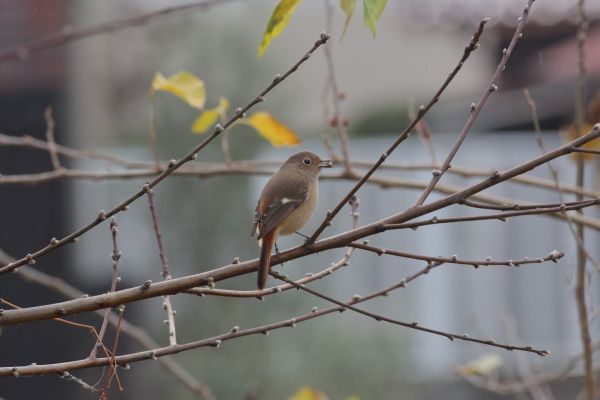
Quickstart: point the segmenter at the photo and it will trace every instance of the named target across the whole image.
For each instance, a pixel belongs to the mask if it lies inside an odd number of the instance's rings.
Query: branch
[[[41,271],[26,266],[17,270],[16,273],[27,281],[47,288],[63,295],[69,298],[76,298],[88,297],[83,292],[65,282],[59,278],[51,276]],[[161,367],[171,374],[182,384],[200,399],[210,400],[214,399],[208,387],[200,382],[179,364],[170,357],[165,357],[158,360]],[[119,332],[126,334],[147,349],[157,348],[159,345],[145,330],[125,320],[120,318],[114,313],[110,311],[108,320],[111,325],[115,327],[119,326]],[[15,259],[5,253],[0,248],[0,265],[11,263]],[[104,310],[98,310],[94,313],[102,318],[104,318]]]
[[[458,340],[480,343],[491,346],[503,348],[510,351],[515,350],[519,350],[528,352],[532,352],[541,356],[549,355],[549,351],[535,349],[530,346],[515,346],[497,343],[493,340],[487,340],[472,338],[465,334],[461,335],[451,333],[424,327],[419,325],[417,321],[409,323],[393,319],[367,311],[358,308],[351,305],[332,298],[291,280],[275,271],[269,272],[276,278],[293,285],[300,289],[344,308],[372,318],[378,321],[384,321],[393,324],[446,337],[451,341]],[[360,298],[360,296],[355,296],[355,298]],[[441,263],[437,263],[439,266]]]
[[[7,325],[30,321],[47,319],[61,316],[81,313],[153,297],[181,292],[196,286],[208,285],[209,280],[214,282],[254,271],[258,268],[258,259],[232,264],[214,270],[157,283],[147,282],[140,286],[121,290],[114,293],[106,293],[82,299],[15,310],[4,311],[0,316],[0,325]],[[457,203],[474,194],[524,173],[553,159],[570,153],[570,148],[582,145],[600,136],[600,124],[596,124],[589,133],[545,154],[503,172],[499,172],[459,192],[418,207],[413,207],[379,221],[316,242],[309,246],[299,246],[280,253],[278,257],[273,258],[272,263],[286,262],[306,255],[346,246],[352,242],[383,231],[386,224],[397,224],[405,222]]]
[[[154,195],[151,189],[147,194],[153,225],[159,251],[159,255],[162,266],[162,276],[165,281],[172,279],[169,269],[168,259],[167,258],[162,241],[162,237],[159,224],[158,217],[154,203]],[[177,343],[176,335],[175,316],[176,312],[173,308],[169,294],[168,295],[163,296],[163,307],[167,315],[167,320],[165,321],[168,327],[169,345],[176,345]]]
[[[335,126],[338,136],[340,144],[343,164],[345,173],[351,174],[351,165],[348,138],[348,134],[346,129],[347,121],[343,116],[341,112],[340,103],[344,95],[340,92],[336,76],[332,52],[332,41],[324,47],[325,58],[327,63],[328,75],[326,87],[331,90],[331,99],[333,107],[333,114],[329,119],[330,126]],[[331,23],[333,12],[333,6],[330,0],[325,1],[326,16],[328,31],[332,31]]]
[[[585,386],[585,393],[587,400],[594,400],[596,396],[595,374],[593,366],[591,338],[589,329],[588,312],[586,302],[586,251],[584,245],[584,239],[585,227],[581,224],[577,224],[577,242],[578,246],[575,295],[578,313],[578,317],[582,347],[584,356]],[[575,131],[579,136],[584,120],[585,78],[586,74],[585,63],[585,43],[587,35],[588,24],[583,0],[578,0],[578,30],[577,34],[578,72],[575,95],[576,105]],[[576,185],[580,187],[584,186],[585,161],[582,154],[578,154],[577,160]],[[577,195],[577,200],[581,200],[581,196]],[[584,212],[580,209],[579,214]]]
[[[204,1],[198,1],[186,4],[164,8],[159,10],[144,14],[78,29],[74,29],[69,25],[64,26],[62,30],[54,33],[2,51],[0,51],[0,64],[12,60],[25,60],[32,54],[47,49],[59,46],[75,41],[101,34],[117,32],[126,29],[143,25],[153,20],[166,15],[197,9],[205,11],[217,5],[224,4],[232,0],[208,0]]]
[[[333,306],[320,311],[315,307],[308,313],[282,321],[242,330],[236,325],[227,333],[196,341],[178,345],[156,348],[149,351],[140,352],[108,358],[87,359],[51,364],[31,364],[26,366],[10,367],[0,367],[0,377],[15,375],[21,376],[32,375],[43,375],[51,373],[57,373],[64,377],[66,371],[108,365],[112,362],[129,369],[129,363],[153,359],[159,359],[164,356],[202,347],[219,347],[223,342],[245,336],[260,334],[266,335],[273,330],[289,327],[295,327],[298,323],[333,313],[344,311],[345,307],[341,306]],[[351,305],[367,301],[380,296],[387,296],[390,292],[402,288],[419,277],[425,275],[438,265],[433,265],[424,268],[412,275],[393,285],[359,298],[354,298],[345,304]]]
[[[458,63],[442,85],[430,100],[427,105],[419,107],[419,111],[416,117],[405,129],[388,149],[387,151],[383,153],[374,165],[366,172],[355,186],[350,191],[338,204],[333,210],[328,212],[325,219],[307,241],[308,244],[313,244],[318,237],[331,222],[341,209],[349,200],[364,184],[386,159],[397,147],[401,143],[405,140],[420,120],[439,99],[441,95],[460,70],[465,62],[473,51],[478,47],[479,40],[485,26],[489,19],[482,19],[477,30],[471,39],[470,43],[465,48],[462,56]]]
[[[418,227],[430,225],[449,223],[478,221],[489,220],[499,220],[505,222],[508,218],[529,215],[539,215],[557,213],[563,213],[567,211],[571,211],[596,205],[600,205],[600,199],[579,202],[567,203],[553,208],[531,209],[493,214],[462,217],[442,218],[433,217],[427,220],[406,223],[392,224],[387,224],[383,226],[383,230],[396,229],[417,229]]]
[[[126,209],[129,205],[142,196],[168,176],[183,165],[191,161],[196,159],[198,151],[200,151],[226,129],[245,114],[250,108],[264,100],[266,95],[276,86],[297,70],[305,61],[307,61],[316,49],[327,42],[330,36],[326,33],[321,33],[320,37],[308,52],[286,72],[282,75],[276,75],[272,82],[256,97],[245,106],[237,109],[234,114],[224,125],[218,124],[214,127],[213,133],[178,160],[173,160],[169,161],[167,168],[157,176],[128,198],[108,211],[101,210],[96,218],[91,222],[59,240],[53,239],[47,246],[36,251],[6,266],[0,268],[0,274],[12,271],[23,265],[35,263],[36,259],[66,244],[71,243],[80,236],[107,219]]]
[[[60,161],[57,153],[55,140],[54,135],[55,123],[52,114],[52,107],[47,107],[44,113],[44,115],[46,122],[46,138],[48,145],[48,150],[50,154],[52,165],[55,170],[61,169]]]
[[[521,38],[521,34],[528,16],[530,8],[535,0],[528,0],[527,4],[524,8],[513,36],[507,48],[503,49],[503,55],[489,84],[477,103],[471,105],[471,112],[463,129],[457,138],[447,157],[439,170],[435,170],[431,180],[427,187],[417,201],[415,206],[419,206],[423,204],[437,183],[448,169],[453,159],[466,137],[490,95],[498,90],[499,79],[506,66],[508,60],[517,42]]]
[[[32,185],[56,179],[82,179],[99,180],[144,178],[155,176],[167,168],[168,163],[162,160],[158,165],[154,162],[132,161],[100,152],[80,150],[61,145],[55,144],[55,149],[58,154],[76,159],[87,159],[100,160],[127,168],[129,171],[106,171],[71,169],[65,169],[64,173],[57,173],[52,171],[29,174],[11,175],[0,175],[0,184],[23,184]],[[270,175],[274,172],[271,168],[280,167],[282,160],[241,160],[231,164],[225,163],[219,163],[197,162],[192,165],[188,164],[173,172],[173,175],[195,176],[203,178],[232,174],[257,174]],[[8,136],[0,133],[0,146],[8,146],[29,147],[49,151],[50,146],[48,142],[28,136]],[[442,166],[435,163],[388,163],[380,165],[379,169],[415,171],[438,169]],[[554,181],[532,176],[523,175],[515,177],[510,182],[556,190]],[[453,165],[447,172],[464,177],[476,177],[489,176],[494,170]],[[600,192],[561,183],[562,192],[571,193],[594,197],[600,197]],[[370,168],[373,164],[365,160],[351,161],[351,168]],[[322,176],[326,179],[349,179],[343,174]],[[573,148],[572,152],[580,152],[589,149]],[[433,190],[439,190],[437,185]],[[399,186],[394,184],[386,186]]]
[[[518,267],[524,264],[538,263],[548,261],[558,262],[558,260],[564,257],[564,253],[554,250],[546,256],[532,259],[527,258],[506,260],[494,260],[490,257],[483,260],[469,259],[459,259],[456,255],[449,257],[420,255],[411,253],[381,248],[364,243],[352,242],[349,246],[371,252],[380,256],[385,255],[389,255],[412,259],[425,261],[431,264],[435,262],[440,263],[447,263],[472,266],[478,268],[481,266],[503,266]]]
[[[295,286],[288,284],[284,284],[259,290],[239,290],[217,289],[211,286],[207,287],[188,289],[185,293],[202,296],[209,295],[227,297],[254,297],[262,300],[266,296],[295,288]],[[297,280],[296,282],[304,284],[320,279],[333,273],[342,267],[349,267],[349,261],[354,251],[353,247],[348,246],[347,250],[343,257],[336,262],[332,262],[330,266],[316,273],[307,273],[305,277]],[[353,229],[357,228],[359,215],[358,211],[359,201],[356,197],[350,199],[351,213],[351,220]],[[239,259],[235,258],[234,263],[239,263]]]
[[[119,248],[117,240],[118,227],[116,218],[112,217],[109,227],[110,226],[113,247],[113,251],[111,256],[112,260],[112,274],[110,292],[114,292],[116,289],[118,280],[119,264],[122,253]],[[98,334],[98,339],[93,348],[88,358],[95,358],[97,354],[97,349],[101,346],[106,330],[108,323],[109,315],[111,311],[111,308],[106,308],[100,330]]]

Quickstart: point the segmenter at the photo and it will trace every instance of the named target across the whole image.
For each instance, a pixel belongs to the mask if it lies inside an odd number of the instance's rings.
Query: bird
[[[280,235],[288,235],[296,232],[303,227],[313,213],[318,200],[318,180],[321,169],[331,167],[333,163],[329,160],[322,160],[315,154],[304,150],[289,157],[269,180],[264,187],[257,203],[251,236],[257,239],[261,248],[257,282],[258,288],[263,289],[266,284],[270,269],[271,251]]]

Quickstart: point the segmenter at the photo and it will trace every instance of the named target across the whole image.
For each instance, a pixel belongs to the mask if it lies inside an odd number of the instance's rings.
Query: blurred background
[[[152,160],[147,144],[150,121],[149,86],[156,71],[168,75],[186,69],[206,81],[207,107],[216,106],[221,95],[230,99],[233,109],[249,101],[303,55],[326,27],[325,1],[302,1],[286,30],[259,60],[255,52],[276,1],[230,0],[212,7],[164,16],[138,27],[95,36],[0,63],[0,134],[45,138],[44,108],[53,106],[57,142],[79,149],[101,151],[136,161]],[[349,122],[352,159],[374,162],[406,125],[409,105],[425,103],[451,72],[482,17],[492,18],[479,47],[426,118],[438,160],[442,161],[468,116],[469,105],[482,95],[511,37],[524,4],[523,0],[390,0],[378,24],[376,39],[363,24],[360,4],[342,41],[344,17],[335,1],[331,43],[338,82],[346,97],[341,106]],[[520,355],[538,371],[556,371],[581,350],[574,297],[575,246],[565,223],[548,217],[527,217],[516,220],[435,226],[374,236],[371,244],[420,254],[502,259],[545,256],[555,248],[567,254],[560,263],[533,264],[516,269],[443,266],[391,296],[368,302],[366,310],[437,329],[551,350],[552,356]],[[332,399],[494,399],[500,397],[465,382],[455,371],[456,367],[486,354],[497,353],[502,361],[501,377],[517,377],[520,365],[516,354],[471,343],[450,343],[447,339],[373,321],[347,312],[303,323],[299,327],[225,342],[220,349],[199,349],[173,356],[221,399],[286,399],[304,384],[323,390]],[[528,87],[537,104],[546,147],[553,148],[564,142],[559,131],[574,119],[576,64],[576,1],[548,0],[535,3],[520,41],[500,81],[500,90],[492,96],[452,165],[483,169],[506,169],[539,155],[523,88]],[[258,248],[249,235],[254,205],[267,176],[230,175],[206,179],[170,177],[154,190],[172,276],[179,277],[228,264],[235,257],[245,260],[258,257]],[[58,180],[35,185],[0,185],[0,249],[18,258],[47,244],[51,237],[62,237],[129,196],[143,180]],[[326,155],[320,137],[327,127],[322,100],[328,69],[321,50],[255,108],[271,113],[299,134],[304,142],[297,148],[275,149],[246,126],[236,126],[229,135],[233,159],[282,160],[302,148]],[[145,13],[186,2],[159,0],[96,1],[0,0],[0,52],[46,35]],[[182,343],[225,332],[235,325],[246,328],[289,318],[328,304],[303,292],[265,297],[265,301],[176,295],[178,339]],[[1,366],[57,362],[87,357],[92,341],[88,333],[50,321],[3,328],[0,338]],[[91,295],[108,291],[111,277],[111,240],[107,223],[84,235],[77,245],[64,247],[39,260],[35,267],[55,275]],[[147,203],[142,198],[118,216],[122,288],[138,285],[147,279],[160,280],[160,264]],[[350,266],[312,286],[341,300],[383,288],[423,268],[423,263],[355,251]],[[156,95],[156,127],[161,160],[177,159],[203,138],[189,132],[197,112],[170,95]],[[153,361],[137,363],[119,374],[125,390],[110,392],[113,399],[187,399],[193,396]],[[77,384],[48,376],[0,380],[0,398],[94,398]],[[371,185],[360,190],[360,225],[369,223],[413,205],[420,192],[409,188],[384,189]],[[585,2],[590,25],[586,48],[586,95],[589,100],[600,86],[600,2]],[[44,172],[52,168],[48,154],[35,150],[0,146],[0,175]],[[65,300],[59,294],[21,280],[17,274],[0,278],[0,296],[24,307]],[[127,305],[125,318],[147,330],[162,346],[169,343],[160,298]],[[355,183],[323,178],[319,208],[303,232],[308,233]],[[285,264],[284,271],[294,279],[322,269],[345,253],[339,249]],[[556,192],[510,183],[489,192],[520,201],[559,202]],[[390,157],[389,162],[425,164],[431,162],[428,151],[414,134]],[[575,377],[551,384],[556,399],[571,399],[581,390],[581,378]],[[384,176],[428,181],[430,170],[388,170]],[[575,162],[566,157],[554,163],[565,183],[574,183]],[[67,167],[105,171],[108,165],[99,161],[62,159]],[[254,274],[217,284],[223,288],[254,289]],[[325,236],[350,229],[349,209],[343,210]],[[217,141],[199,154],[198,163],[223,160]],[[597,188],[597,161],[588,162],[587,187]],[[442,182],[466,187],[478,179],[449,175]],[[74,372],[91,385],[101,378],[99,369]],[[435,215],[440,217],[476,214],[458,205]],[[598,258],[598,232],[588,232],[588,250]],[[122,336],[121,353],[141,350],[138,344]],[[589,288],[590,304],[599,304],[597,275]],[[282,238],[280,249],[299,245],[301,237]],[[72,319],[99,326],[100,319],[86,314]],[[550,179],[548,168],[540,168],[532,174]],[[598,217],[595,208],[586,214]]]

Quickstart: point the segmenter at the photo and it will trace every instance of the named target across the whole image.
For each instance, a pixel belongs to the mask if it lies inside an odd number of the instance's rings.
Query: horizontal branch
[[[594,199],[580,202],[566,203],[552,208],[534,209],[530,209],[515,211],[510,211],[493,214],[471,216],[447,218],[441,218],[433,217],[427,220],[406,223],[394,224],[388,224],[384,225],[384,230],[399,229],[416,229],[422,226],[451,223],[480,221],[489,220],[496,220],[505,221],[509,218],[531,215],[540,215],[558,213],[563,213],[567,211],[572,211],[597,205],[600,205],[600,199]]]
[[[140,286],[118,291],[65,302],[5,311],[0,316],[0,325],[8,325],[37,320],[47,319],[86,312],[148,298],[181,292],[196,286],[208,285],[209,280],[214,282],[254,271],[258,268],[258,259],[232,264],[209,271],[163,282],[154,283],[148,281]],[[352,242],[384,231],[386,225],[403,223],[460,202],[474,194],[524,173],[553,159],[569,153],[571,147],[578,147],[600,136],[600,124],[597,124],[589,133],[573,141],[531,160],[506,171],[494,173],[489,177],[459,192],[421,206],[411,208],[381,220],[316,242],[310,245],[299,246],[282,252],[276,257],[272,259],[272,263],[286,262],[306,255],[346,246]]]
[[[69,298],[80,298],[87,295],[78,289],[61,279],[37,270],[31,267],[25,266],[15,272],[25,280],[39,285],[52,290]],[[200,382],[193,376],[175,360],[170,357],[164,357],[158,361],[161,367],[171,374],[182,384],[192,392],[197,394],[201,398],[211,398],[209,388],[204,384]],[[108,322],[114,327],[118,327],[120,332],[129,336],[135,341],[145,348],[150,349],[156,348],[160,345],[149,335],[147,331],[118,316],[115,312],[111,311],[108,315]],[[5,253],[0,248],[0,265],[7,264],[14,261],[14,258]],[[101,309],[94,312],[98,317],[103,318],[105,314]]]
[[[341,306],[334,306],[319,310],[314,308],[308,313],[278,322],[247,329],[240,329],[236,326],[226,333],[208,338],[187,343],[157,348],[149,351],[139,352],[107,358],[86,359],[50,364],[32,364],[24,366],[6,367],[0,367],[0,377],[11,376],[21,376],[44,375],[52,373],[64,375],[67,371],[109,365],[117,365],[128,368],[130,363],[153,359],[158,359],[165,356],[201,347],[219,347],[223,342],[245,336],[260,334],[266,335],[273,330],[289,327],[294,327],[299,323],[336,312],[341,312],[346,309]],[[424,268],[412,275],[393,285],[360,298],[354,298],[344,304],[351,305],[361,303],[382,296],[387,296],[390,292],[404,287],[411,282],[432,270],[436,265]]]
[[[554,250],[546,256],[532,259],[528,258],[505,260],[494,260],[490,257],[482,260],[474,259],[463,259],[459,258],[455,255],[450,257],[420,255],[411,253],[377,247],[364,243],[352,242],[347,246],[375,253],[380,256],[385,255],[389,255],[412,259],[425,261],[429,263],[438,262],[471,266],[478,268],[481,266],[503,266],[518,267],[525,264],[539,263],[549,261],[556,262],[564,256],[564,253]]]
[[[28,174],[0,175],[0,184],[21,184],[32,185],[58,179],[118,180],[154,177],[168,168],[168,162],[133,161],[102,152],[86,150],[79,150],[55,143],[55,149],[58,154],[75,159],[86,159],[103,161],[128,169],[123,171],[113,169],[103,171],[93,170],[62,168],[61,172],[54,170]],[[175,175],[190,176],[205,178],[227,175],[253,174],[270,175],[282,164],[282,160],[238,160],[230,163],[222,163],[196,162],[185,165],[171,174]],[[47,142],[27,135],[21,136],[11,136],[0,133],[0,146],[7,146],[28,147],[49,152],[51,145]],[[392,163],[388,162],[380,165],[379,170],[420,171],[432,171],[440,168],[442,164],[430,163]],[[492,169],[469,167],[453,164],[447,173],[453,174],[463,177],[486,177],[493,173]],[[554,190],[556,186],[554,181],[533,176],[523,175],[512,178],[511,182]],[[566,184],[560,183],[563,192],[593,197],[600,197],[600,192]],[[372,162],[361,160],[352,160],[350,164],[352,169],[357,168],[370,169]],[[332,175],[324,175],[325,179],[349,178],[342,173]]]

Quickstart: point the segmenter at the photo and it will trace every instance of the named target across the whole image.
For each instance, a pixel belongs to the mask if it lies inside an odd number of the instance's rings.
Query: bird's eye
[[[303,158],[303,162],[305,165],[309,165],[313,162],[308,158],[305,158],[304,160]]]

